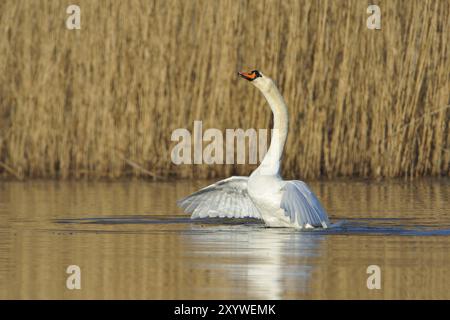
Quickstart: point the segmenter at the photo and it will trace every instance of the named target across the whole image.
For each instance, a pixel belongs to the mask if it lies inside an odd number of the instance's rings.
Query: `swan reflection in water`
[[[287,298],[291,295],[296,297],[300,293],[306,294],[310,286],[314,262],[320,256],[326,254],[322,251],[325,235],[314,232],[292,232],[292,230],[279,228],[265,228],[263,225],[254,225],[210,226],[192,225],[192,232],[185,234],[185,245],[189,247],[189,251],[196,257],[192,262],[194,268],[223,271],[225,277],[233,281],[234,289],[238,294],[240,290],[245,290],[245,295],[251,298],[264,299],[280,299]],[[207,260],[207,265],[201,263]]]

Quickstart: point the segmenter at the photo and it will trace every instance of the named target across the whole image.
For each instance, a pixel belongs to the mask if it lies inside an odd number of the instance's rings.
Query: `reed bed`
[[[171,141],[171,132],[178,127],[192,129],[194,120],[203,120],[203,128],[267,128],[271,123],[271,114],[259,92],[237,76],[235,71],[258,68],[276,80],[288,104],[291,120],[282,173],[289,177],[311,179],[319,177],[385,177],[450,176],[450,36],[450,4],[449,0],[377,1],[382,13],[382,30],[369,30],[366,26],[368,0],[332,1],[183,0],[153,1],[147,0],[75,1],[81,8],[81,30],[66,30],[65,25],[67,2],[57,0],[35,1],[3,0],[0,4],[0,176],[21,178],[144,177],[211,177],[250,173],[253,165],[174,165],[169,154],[176,143]]]

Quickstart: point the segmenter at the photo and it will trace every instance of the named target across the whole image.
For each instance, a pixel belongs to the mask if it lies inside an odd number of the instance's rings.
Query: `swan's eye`
[[[258,77],[262,77],[261,73],[257,70],[253,70],[252,73],[255,74],[255,78]]]

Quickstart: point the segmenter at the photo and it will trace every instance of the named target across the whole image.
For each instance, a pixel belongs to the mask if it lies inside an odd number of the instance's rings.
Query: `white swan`
[[[272,80],[257,70],[248,73],[239,72],[240,76],[250,81],[260,90],[268,102],[272,110],[274,118],[274,126],[271,143],[268,151],[260,165],[249,177],[235,176],[225,179],[204,188],[178,201],[178,205],[188,213],[192,214],[191,218],[219,217],[238,218],[250,217],[262,219],[268,227],[290,227],[299,229],[320,227],[325,228],[330,227],[328,216],[317,198],[304,182],[296,180],[284,181],[280,175],[280,164],[288,130],[288,116],[287,107],[282,96]]]

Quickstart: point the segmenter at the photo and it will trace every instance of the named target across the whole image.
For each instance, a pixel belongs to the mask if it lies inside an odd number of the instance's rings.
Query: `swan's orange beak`
[[[238,75],[245,79],[249,81],[253,81],[257,76],[256,72],[253,71],[249,73],[245,72],[238,72]]]

